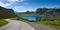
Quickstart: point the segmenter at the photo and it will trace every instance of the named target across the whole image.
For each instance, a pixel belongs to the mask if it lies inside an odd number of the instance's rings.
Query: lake
[[[23,19],[34,20],[38,19],[37,18],[36,16],[22,16]]]

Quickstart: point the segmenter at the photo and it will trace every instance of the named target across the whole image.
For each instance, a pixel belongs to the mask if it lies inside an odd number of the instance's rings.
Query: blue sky
[[[19,12],[32,11],[36,11],[37,8],[59,8],[60,6],[60,0],[0,0],[0,6],[7,8],[11,8],[15,11]]]

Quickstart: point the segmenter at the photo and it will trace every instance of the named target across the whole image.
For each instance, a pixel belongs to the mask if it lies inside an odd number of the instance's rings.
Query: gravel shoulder
[[[34,26],[35,30],[56,30],[56,29],[49,26],[47,26],[39,24],[28,22],[26,23],[30,24],[33,28]]]

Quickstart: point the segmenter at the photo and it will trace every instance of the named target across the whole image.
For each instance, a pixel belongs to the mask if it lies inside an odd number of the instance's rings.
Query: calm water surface
[[[23,19],[34,20],[36,20],[37,17],[35,16],[22,16]]]

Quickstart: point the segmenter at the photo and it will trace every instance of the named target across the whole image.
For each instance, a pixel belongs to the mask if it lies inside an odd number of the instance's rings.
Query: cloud
[[[23,2],[25,0],[0,0],[0,6],[5,7],[7,7],[12,5],[16,3],[17,2]]]
[[[25,0],[7,0],[3,1],[5,0],[0,0],[0,6],[7,8],[11,8],[15,11],[23,12],[25,9],[26,8],[22,5],[17,6],[19,5],[13,5],[16,4],[18,2],[23,2]],[[26,5],[27,5],[27,3],[23,3]]]
[[[25,0],[20,0],[22,2]]]
[[[5,3],[1,1],[0,2],[0,6],[5,7],[11,6],[13,3]]]
[[[8,2],[13,3],[19,2],[23,2],[25,0],[7,0]]]
[[[0,1],[0,6],[3,6],[4,8],[4,3]]]
[[[16,6],[12,9],[14,9],[14,11],[22,12],[26,9],[25,8],[24,6]]]
[[[28,9],[26,7],[22,6],[16,6],[12,9],[14,9],[14,11],[19,12],[26,12]]]
[[[5,6],[11,6],[13,4],[11,3],[6,3]]]
[[[12,3],[20,1],[18,0],[8,0],[8,2]]]
[[[23,9],[25,7],[23,6],[16,6],[12,9]]]

